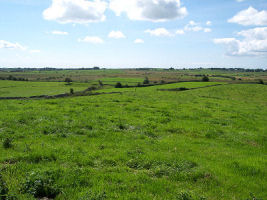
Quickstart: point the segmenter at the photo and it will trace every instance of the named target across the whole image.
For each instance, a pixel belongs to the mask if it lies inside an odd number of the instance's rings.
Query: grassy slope
[[[2,139],[9,137],[13,138],[14,148],[8,149],[0,148],[1,173],[8,186],[11,194],[20,195],[18,199],[31,199],[31,195],[18,193],[29,173],[48,171],[57,174],[56,184],[62,192],[56,199],[100,199],[105,197],[111,199],[182,199],[181,192],[189,192],[194,200],[203,197],[210,199],[248,199],[250,191],[263,200],[267,195],[265,188],[267,184],[266,167],[267,162],[266,155],[267,87],[262,85],[225,85],[223,86],[180,92],[168,92],[156,91],[156,88],[138,88],[136,92],[120,94],[50,100],[16,101],[0,101],[0,135]]]

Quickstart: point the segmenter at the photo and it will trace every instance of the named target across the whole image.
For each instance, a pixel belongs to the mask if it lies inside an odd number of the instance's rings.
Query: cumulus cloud
[[[56,31],[52,31],[51,34],[56,35],[68,35],[69,33],[68,32],[58,31],[54,30]]]
[[[105,1],[99,0],[87,1],[89,0],[52,0],[52,5],[43,12],[43,15],[44,19],[48,20],[52,20],[56,21],[60,23],[78,23],[82,24],[86,23],[104,21],[106,17],[105,16],[105,12],[107,8],[107,4]]]
[[[103,44],[104,43],[103,39],[99,38],[101,37],[93,36],[86,36],[86,37],[82,39],[78,39],[79,42],[83,42],[97,44]]]
[[[118,39],[125,38],[127,37],[120,31],[111,31],[108,35],[109,39],[110,38]]]
[[[246,26],[252,25],[259,26],[266,26],[267,24],[267,11],[265,10],[259,11],[256,9],[252,7],[249,7],[248,9],[240,11],[240,12],[235,15],[235,16],[228,20],[229,23],[235,23]]]
[[[145,31],[145,33],[149,33],[150,35],[159,37],[160,36],[170,37],[173,36],[167,29],[163,28],[156,28],[158,29],[151,30],[149,29]]]
[[[207,33],[212,31],[211,28],[206,28],[200,25],[201,24],[194,21],[191,21],[184,27],[184,31],[190,31],[197,32],[202,31],[206,33]],[[205,25],[211,26],[211,22],[209,21],[205,23],[207,24]]]
[[[141,39],[137,39],[133,42],[136,44],[143,44],[144,42],[145,41]]]
[[[186,7],[182,7],[180,1],[181,0],[110,0],[110,9],[114,11],[117,16],[121,16],[120,15],[125,12],[129,19],[134,20],[144,20],[156,22],[161,22],[174,19],[181,18],[185,17],[187,15],[187,11]]]
[[[0,40],[0,49],[15,49],[22,50],[26,50],[27,48],[23,46],[18,43],[13,43],[8,41],[2,40]]]
[[[242,41],[241,39],[233,38],[224,38],[214,39],[214,43],[217,44],[224,44],[227,48],[227,55],[236,56],[254,56],[263,55],[267,54],[267,27],[263,27],[259,28],[256,28],[242,31],[237,33],[237,36],[243,37]]]

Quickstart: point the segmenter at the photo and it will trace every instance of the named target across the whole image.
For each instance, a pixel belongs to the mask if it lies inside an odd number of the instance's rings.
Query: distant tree
[[[264,82],[261,78],[258,83],[260,84],[264,84]]]
[[[100,86],[103,87],[103,84],[101,80],[98,81]]]
[[[13,80],[13,76],[11,75],[9,75],[7,79],[8,80]]]
[[[100,70],[100,68],[98,67],[93,67],[94,70]]]
[[[68,83],[74,82],[72,80],[72,79],[67,77],[66,79],[65,77],[65,82]]]
[[[149,77],[145,77],[145,81],[144,79],[143,84],[149,84],[150,82],[148,78]]]
[[[115,88],[122,88],[122,84],[119,82],[117,82],[115,86]]]
[[[209,82],[209,80],[208,76],[204,76],[202,79],[203,82]]]

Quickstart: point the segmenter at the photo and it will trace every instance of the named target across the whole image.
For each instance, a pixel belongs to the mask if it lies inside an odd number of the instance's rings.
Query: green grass
[[[8,138],[12,140],[12,146],[8,148],[0,147],[0,189],[2,183],[8,191],[6,195],[15,196],[19,199],[31,199],[55,195],[57,199],[171,199],[246,200],[250,198],[250,192],[262,200],[266,198],[267,175],[266,171],[267,161],[266,128],[267,114],[267,89],[265,85],[225,85],[181,92],[157,91],[157,88],[188,87],[197,87],[201,85],[211,83],[181,83],[172,85],[133,89],[121,94],[68,98],[49,100],[18,100],[0,101],[0,138],[3,142]]]
[[[73,83],[67,86],[65,82],[37,82],[17,81],[4,81],[0,80],[0,97],[25,97],[43,95],[54,95],[58,94],[69,93],[70,92],[70,88],[73,88],[75,92],[76,91],[80,91],[84,90],[90,86],[90,84],[88,83]]]

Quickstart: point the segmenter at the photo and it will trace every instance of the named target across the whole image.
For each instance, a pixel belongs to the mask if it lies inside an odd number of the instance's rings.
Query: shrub
[[[209,82],[209,80],[208,76],[204,76],[202,79],[203,82]]]
[[[70,94],[74,94],[74,89],[72,88],[70,88]]]
[[[100,86],[103,87],[103,84],[101,80],[98,81]]]
[[[122,88],[122,84],[119,82],[117,82],[115,86],[115,88]]]
[[[150,82],[147,76],[143,82],[143,84],[149,84]]]
[[[258,83],[260,84],[264,84],[264,82],[261,78]]]
[[[181,91],[185,91],[190,89],[184,87],[180,87],[179,90]]]
[[[33,172],[28,175],[26,180],[22,186],[21,192],[26,193],[33,195],[36,198],[45,198],[43,197],[50,198],[55,198],[60,192],[59,188],[58,187],[55,183],[56,178],[57,180],[56,174],[49,171],[39,171],[37,172]]]
[[[3,148],[7,149],[12,147],[13,146],[12,143],[12,139],[8,138],[6,138],[5,140],[4,138],[3,144]]]
[[[63,82],[69,83],[73,82],[71,78],[65,78],[65,81]]]

